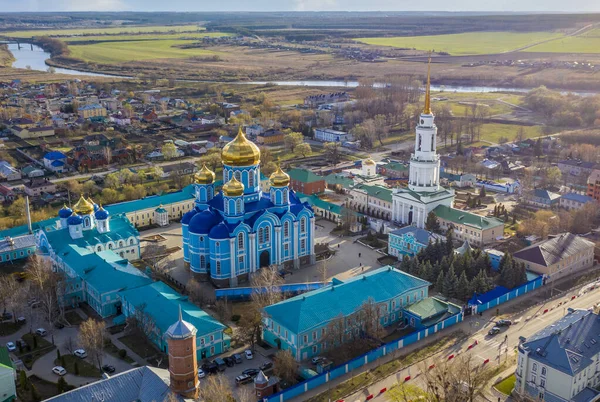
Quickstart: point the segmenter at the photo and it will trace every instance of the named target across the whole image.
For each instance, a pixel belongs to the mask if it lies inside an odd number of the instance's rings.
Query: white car
[[[324,358],[320,356],[316,356],[311,359],[312,364],[315,365],[316,365],[321,362]]]
[[[82,359],[83,359],[87,357],[87,352],[83,349],[78,349],[73,352],[74,355]]]
[[[6,346],[9,352],[14,352],[16,350],[16,346],[14,342],[7,342]]]
[[[68,373],[67,372],[64,368],[65,367],[60,366],[56,366],[52,368],[52,372],[60,376],[63,376]]]
[[[252,360],[253,358],[253,354],[251,350],[247,349],[244,353],[247,360]]]
[[[47,331],[43,328],[39,328],[35,330],[36,334],[42,337],[45,337],[47,335]]]
[[[198,369],[198,378],[200,379],[206,377],[206,373],[201,369]]]

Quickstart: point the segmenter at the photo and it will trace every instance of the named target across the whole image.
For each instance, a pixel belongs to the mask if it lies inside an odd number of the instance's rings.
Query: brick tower
[[[172,391],[187,398],[196,398],[198,389],[198,374],[196,344],[196,335],[197,329],[191,324],[182,320],[182,315],[181,306],[179,306],[179,317],[178,321],[169,327],[165,335],[167,337],[169,361],[170,385]]]

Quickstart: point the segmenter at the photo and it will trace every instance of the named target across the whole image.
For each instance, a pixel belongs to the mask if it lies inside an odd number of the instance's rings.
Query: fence
[[[480,295],[476,295],[467,302],[473,309],[473,313],[483,312],[489,309],[529,292],[542,286],[543,284],[543,277],[541,275],[534,279],[517,288],[510,290],[504,287],[498,286],[490,291]]]
[[[238,301],[249,300],[252,294],[258,292],[263,292],[267,290],[267,288],[245,287],[241,287],[237,288],[232,288],[216,289],[216,300],[225,299],[232,301]],[[278,292],[285,293],[291,295],[295,295],[319,289],[325,286],[331,285],[331,282],[308,282],[310,283],[287,284],[279,286],[275,288]],[[272,290],[270,287],[268,290]]]
[[[434,325],[413,333],[381,346],[369,352],[331,369],[330,371],[323,373],[263,399],[266,402],[283,402],[299,396],[308,391],[327,383],[332,380],[348,373],[407,346],[436,333],[441,330],[456,324],[463,320],[463,313],[461,312]]]

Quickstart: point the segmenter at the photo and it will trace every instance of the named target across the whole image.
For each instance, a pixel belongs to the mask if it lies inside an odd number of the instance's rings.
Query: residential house
[[[105,107],[97,103],[91,103],[78,107],[77,113],[79,117],[83,119],[87,119],[101,117],[107,117],[107,111]]]
[[[430,243],[434,243],[438,241],[445,241],[445,237],[443,236],[415,226],[407,226],[390,232],[388,242],[388,254],[401,259],[405,256],[413,257],[421,250],[428,246]]]
[[[220,124],[222,123],[222,119],[220,116],[216,115],[203,115],[205,116],[201,116],[200,121],[202,125],[213,125]]]
[[[28,178],[32,178],[41,177],[45,175],[44,170],[43,170],[39,168],[35,165],[28,165],[21,170],[22,174]]]
[[[594,259],[594,243],[584,238],[571,233],[563,233],[540,242],[536,243],[513,254],[515,261],[523,262],[528,270],[551,277],[556,278],[572,274],[590,268],[595,264]]]
[[[8,236],[0,240],[0,263],[12,262],[13,261],[23,259],[35,254],[36,248],[35,237],[31,234],[24,234],[12,237]]]
[[[379,325],[386,327],[403,321],[403,308],[428,297],[429,282],[403,272],[390,266],[386,266],[349,279],[345,281],[334,279],[332,284],[317,290],[302,294],[264,308],[263,323],[263,340],[275,348],[290,351],[297,361],[305,360],[322,353],[335,345],[327,344],[327,327],[334,320],[342,317],[346,340],[360,336],[363,324],[358,317],[361,307],[371,299],[381,313]]]
[[[226,102],[221,102],[217,103],[223,116],[230,116],[232,112],[235,112],[241,110],[241,109],[240,105]]]
[[[444,171],[440,171],[440,178],[447,180],[448,184],[459,188],[470,187],[474,187],[477,180],[475,175],[468,173],[458,174],[454,174],[448,173]]]
[[[392,215],[392,206],[393,202],[391,189],[378,185],[356,184],[349,192],[351,198],[349,201],[349,206],[359,212],[379,218],[390,220]]]
[[[17,379],[15,366],[6,347],[2,346],[0,349],[0,402],[10,402],[15,401],[17,397],[16,390],[16,381]]]
[[[9,128],[13,134],[18,137],[23,139],[27,139],[44,137],[51,136],[55,135],[54,127],[50,126],[35,127],[27,128],[22,127],[18,126],[13,126]]]
[[[24,191],[28,196],[33,197],[39,196],[43,193],[47,193],[54,194],[57,190],[57,186],[52,182],[47,179],[41,179],[32,179],[27,183],[24,184]]]
[[[577,209],[581,209],[585,205],[589,203],[596,203],[597,201],[593,198],[589,196],[576,193],[568,193],[563,195],[559,199],[559,206],[568,210]]]
[[[433,297],[428,297],[418,301],[415,303],[410,305],[403,310],[404,323],[418,330],[424,329],[461,312],[462,308],[459,306],[449,302]]]
[[[119,126],[126,126],[131,125],[131,118],[124,115],[120,113],[116,113],[111,115],[110,114],[109,121],[113,123],[114,123]]]
[[[327,128],[314,128],[314,138],[319,141],[326,142],[337,142],[341,143],[346,142],[353,141],[353,137],[352,134],[345,132],[331,129]]]
[[[315,174],[311,171],[306,169],[294,168],[287,172],[290,177],[290,188],[298,192],[308,195],[317,194],[325,191],[326,186],[324,178]]]
[[[498,182],[490,180],[480,179],[476,179],[475,183],[477,187],[484,187],[488,190],[500,193],[504,193],[511,194],[520,193],[521,189],[520,183],[518,180],[510,181]]]
[[[5,203],[14,201],[15,197],[15,194],[13,190],[3,185],[0,185],[0,202]]]
[[[67,161],[67,156],[61,152],[57,151],[53,151],[45,154],[43,158],[43,163],[46,169],[55,173],[64,173],[67,169],[66,163]]]
[[[453,229],[455,239],[461,241],[467,240],[471,244],[478,246],[483,246],[495,242],[497,238],[504,235],[504,221],[493,217],[484,217],[476,214],[442,205],[438,205],[433,211],[437,217],[443,232],[451,228]]]
[[[176,163],[168,165],[163,165],[162,167],[163,173],[162,177],[165,178],[170,177],[175,175],[179,176],[191,174],[198,170],[196,165],[194,163],[186,162],[179,162],[181,163]]]
[[[525,192],[523,199],[526,203],[542,208],[549,208],[554,207],[559,205],[560,198],[560,194],[552,192],[548,190],[542,189],[536,189]]]
[[[230,346],[230,337],[223,332],[227,327],[218,321],[194,304],[188,301],[188,297],[181,294],[162,282],[154,282],[143,286],[122,291],[118,295],[122,303],[124,317],[134,317],[140,314],[145,314],[154,321],[156,327],[155,332],[148,337],[163,353],[168,353],[168,345],[164,334],[173,322],[173,317],[177,317],[180,307],[182,318],[187,322],[192,324],[197,330],[196,336],[197,356],[198,362],[222,353],[228,350]]]
[[[256,136],[256,143],[262,145],[269,145],[280,144],[284,142],[284,133],[280,130],[274,129],[270,129],[261,133]]]
[[[254,125],[250,125],[246,126],[246,134],[249,138],[253,138],[256,137],[264,132],[264,130],[262,126],[258,124],[252,124]]]
[[[22,177],[21,172],[13,167],[9,162],[5,161],[0,161],[0,180],[12,181],[16,180],[20,180]]]
[[[596,167],[596,163],[590,162],[586,162],[581,160],[573,159],[566,159],[558,162],[557,166],[563,175],[577,176],[581,176],[588,177]]]
[[[379,174],[386,177],[396,179],[401,179],[408,178],[409,168],[408,164],[403,163],[394,161],[391,161],[384,164],[378,165]]]
[[[600,384],[600,340],[598,336],[600,332],[600,317],[597,310],[576,309],[568,308],[565,316],[528,338],[523,338],[517,349],[517,364],[515,372],[516,379],[514,388],[514,392],[520,397],[526,400],[566,402],[594,402],[600,400],[600,392],[598,388]]]
[[[144,111],[141,117],[141,119],[145,121],[146,122],[154,122],[158,120],[158,116],[155,110],[153,109],[149,109],[145,111]]]
[[[600,170],[594,169],[590,175],[587,180],[587,195],[593,198],[597,201],[600,201]]]

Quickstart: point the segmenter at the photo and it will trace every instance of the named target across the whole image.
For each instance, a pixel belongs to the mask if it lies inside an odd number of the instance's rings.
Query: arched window
[[[238,248],[239,250],[243,250],[244,248],[244,233],[239,233],[238,236]]]
[[[301,233],[305,233],[306,231],[306,218],[301,218],[300,223],[300,231]]]
[[[267,226],[265,228],[265,241],[268,242],[270,241],[270,228],[271,227]]]
[[[206,259],[205,255],[201,255],[200,258],[200,268],[205,268],[206,266]]]
[[[102,250],[102,248],[99,244],[96,249],[97,252],[101,252]]]
[[[263,228],[259,228],[259,243],[263,243],[264,241],[264,230]]]
[[[135,240],[134,239],[130,239],[129,244],[130,245],[134,245],[135,244]]]
[[[541,374],[543,376],[545,376],[547,372],[547,371],[546,367],[542,367]]]
[[[289,190],[285,189],[283,191],[283,203],[288,203],[288,191]]]
[[[254,187],[254,177],[255,173],[254,170],[250,170],[249,173],[248,181],[248,185],[251,187]]]
[[[225,184],[228,180],[228,169],[224,169],[223,172],[224,177],[223,179]]]
[[[242,213],[242,203],[241,199],[237,199],[239,200],[236,200],[236,214],[238,214]]]
[[[288,237],[289,235],[289,221],[285,221],[284,224],[284,237]]]
[[[122,248],[124,246],[124,242],[122,240],[117,244],[119,244],[119,248]]]
[[[532,370],[532,372],[537,372],[537,364],[535,363],[533,363]]]
[[[113,246],[112,244],[108,244],[108,249],[111,250],[112,250]]]
[[[216,275],[220,275],[221,273],[221,261],[219,260],[217,261],[216,262]]]
[[[241,181],[241,175],[240,171],[235,171],[234,173],[236,180]]]

